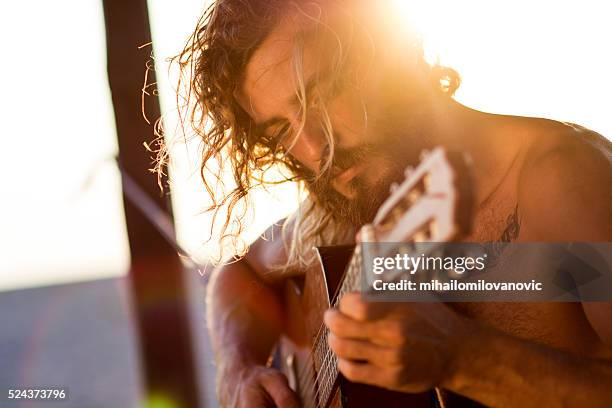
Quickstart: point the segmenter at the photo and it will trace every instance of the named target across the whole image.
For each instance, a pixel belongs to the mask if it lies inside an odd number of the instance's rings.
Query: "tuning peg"
[[[430,152],[429,151],[428,149],[423,149],[420,154],[419,157],[421,161],[425,160],[428,156]]]
[[[399,186],[399,184],[395,182],[390,185],[390,193],[394,193],[398,190]]]

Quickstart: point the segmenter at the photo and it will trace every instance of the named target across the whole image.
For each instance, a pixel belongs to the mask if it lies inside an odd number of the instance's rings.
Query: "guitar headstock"
[[[473,200],[470,159],[465,154],[448,152],[443,148],[439,147],[428,153],[424,153],[420,164],[414,169],[407,169],[403,183],[392,187],[390,196],[379,209],[373,223],[376,230],[376,242],[448,242],[469,234],[472,222],[473,210]]]

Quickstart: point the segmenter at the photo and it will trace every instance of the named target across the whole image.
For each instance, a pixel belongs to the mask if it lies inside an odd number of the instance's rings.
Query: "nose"
[[[325,160],[324,156],[327,151],[329,143],[328,139],[323,131],[320,121],[315,118],[307,118],[302,126],[300,121],[296,121],[293,127],[296,136],[284,146],[291,155],[302,164],[317,174],[320,172]]]

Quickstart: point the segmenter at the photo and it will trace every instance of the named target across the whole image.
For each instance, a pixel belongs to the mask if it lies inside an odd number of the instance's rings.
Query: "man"
[[[548,120],[488,114],[470,109],[451,99],[460,81],[454,70],[426,64],[418,40],[388,11],[389,1],[342,0],[320,1],[218,0],[206,13],[179,61],[191,76],[189,100],[194,102],[193,124],[204,143],[204,166],[226,154],[237,188],[223,198],[231,210],[257,183],[278,181],[279,173],[266,171],[281,166],[281,174],[300,183],[309,192],[298,212],[281,227],[272,226],[266,238],[256,241],[244,257],[215,271],[208,291],[210,333],[217,358],[219,398],[223,406],[290,407],[299,405],[282,374],[264,365],[284,325],[284,306],[279,290],[284,280],[307,270],[311,245],[351,242],[360,226],[371,220],[376,209],[386,198],[389,184],[400,179],[404,167],[415,164],[420,150],[438,145],[469,153],[474,161],[474,184],[477,207],[473,232],[465,241],[610,241],[612,237],[612,145],[602,137],[581,127]],[[325,321],[331,331],[330,346],[339,358],[339,370],[350,380],[405,392],[418,392],[438,387],[490,406],[608,406],[612,401],[612,305],[607,303],[461,304],[365,303],[357,293],[343,297],[339,309],[326,312]]]

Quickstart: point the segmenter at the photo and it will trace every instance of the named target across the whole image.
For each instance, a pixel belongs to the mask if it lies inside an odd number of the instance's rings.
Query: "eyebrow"
[[[269,128],[279,123],[287,121],[287,119],[281,116],[274,116],[256,125],[256,129],[261,132],[265,132]],[[308,78],[305,85],[305,95],[310,95],[317,82],[322,78],[326,78],[327,74],[315,73]],[[290,98],[289,103],[293,106],[299,105],[299,99],[298,95],[294,95]]]

